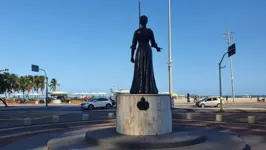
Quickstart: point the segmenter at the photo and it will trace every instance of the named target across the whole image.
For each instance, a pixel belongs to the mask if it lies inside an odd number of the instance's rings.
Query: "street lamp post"
[[[223,112],[223,108],[222,97],[222,89],[221,74],[221,69],[226,67],[224,66],[223,68],[221,65],[223,60],[225,56],[228,52],[224,53],[224,54],[220,62],[219,63],[219,87],[220,101],[220,112]]]
[[[39,69],[39,66],[35,65],[32,65],[32,71],[37,72],[39,72],[39,70],[43,71],[45,73],[46,83],[46,102],[45,100],[46,104],[46,107],[48,107],[48,79],[46,71],[43,69]]]
[[[48,107],[48,78],[45,70],[43,69],[38,69],[44,72],[45,73],[46,83],[46,107]]]
[[[169,94],[172,95],[172,65],[171,50],[171,0],[168,0],[168,61],[169,77]]]
[[[221,78],[221,69],[225,67],[221,67],[221,64],[223,60],[225,55],[228,54],[228,57],[230,57],[236,53],[236,47],[235,43],[233,44],[232,45],[228,47],[228,51],[225,53],[224,54],[219,64],[219,81],[220,95],[220,111],[223,112],[222,104],[223,106],[222,101],[222,93]]]

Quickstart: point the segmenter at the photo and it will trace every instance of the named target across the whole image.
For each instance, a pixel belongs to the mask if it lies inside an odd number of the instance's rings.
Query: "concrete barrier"
[[[217,114],[216,117],[216,121],[218,122],[222,122],[223,121],[222,114]]]
[[[24,125],[31,125],[31,118],[25,118],[24,121]]]
[[[82,118],[83,121],[88,120],[89,116],[88,114],[84,114],[83,113]]]
[[[191,113],[187,113],[186,117],[188,121],[189,120],[192,120],[192,114]]]
[[[250,124],[254,124],[255,122],[255,116],[248,116],[248,123]]]
[[[114,113],[108,113],[108,117],[109,119],[113,119],[114,117]]]
[[[52,122],[54,123],[58,123],[59,121],[59,116],[52,116]]]

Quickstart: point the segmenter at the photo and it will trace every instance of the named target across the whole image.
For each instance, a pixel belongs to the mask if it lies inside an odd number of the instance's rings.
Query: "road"
[[[36,107],[25,109],[4,110],[0,111],[0,122],[1,120],[0,128],[4,128],[14,126],[22,126],[24,123],[24,119],[27,118],[31,118],[32,122],[32,124],[43,124],[52,123],[52,118],[54,115],[59,116],[60,123],[61,122],[66,122],[81,121],[83,113],[84,114],[88,114],[89,116],[89,120],[98,120],[107,119],[108,117],[108,113],[110,112],[114,112],[114,109],[106,110],[107,109],[92,110],[94,111],[83,110],[78,106],[59,106],[55,107],[50,107],[46,108],[44,107],[38,108]]]
[[[0,117],[1,121],[0,128],[0,146],[8,146],[8,144],[11,144],[11,150],[12,148],[12,141],[16,147],[20,145],[19,141],[26,140],[31,138],[35,139],[34,135],[42,137],[43,134],[50,135],[46,138],[49,139],[52,134],[58,135],[67,131],[70,131],[74,129],[85,128],[107,124],[115,125],[115,119],[108,119],[108,113],[115,113],[115,109],[101,109],[89,111],[87,110],[82,110],[79,106],[71,105],[65,105],[61,106],[52,106],[47,108],[43,107],[33,107],[25,109],[18,107],[10,109],[0,110]],[[257,111],[237,109],[229,109],[223,114],[225,123],[223,121],[219,124],[215,123],[215,118],[216,112],[219,108],[194,108],[192,105],[181,108],[173,109],[173,125],[184,125],[201,126],[211,128],[215,128],[225,130],[235,130],[236,126],[242,129],[238,132],[243,132],[243,127],[246,127],[245,132],[256,134],[260,134],[262,133],[254,133],[250,131],[250,127],[253,129],[266,130],[266,111]],[[252,115],[256,116],[256,119],[259,124],[251,125],[253,126],[247,125],[247,115]],[[23,126],[24,118],[32,118],[33,126]],[[60,116],[60,123],[56,124],[52,123],[52,115],[56,115]],[[87,113],[89,116],[89,121],[81,121],[82,115]],[[193,121],[186,120],[186,115],[189,111],[193,117]],[[41,143],[38,142],[31,145],[32,147],[36,146]],[[266,137],[266,132],[262,135]]]
[[[32,124],[43,124],[52,123],[52,118],[54,115],[59,116],[60,122],[67,122],[82,121],[82,114],[89,114],[89,120],[101,120],[108,119],[108,113],[115,113],[115,108],[111,109],[99,109],[90,111],[81,109],[78,105],[64,105],[62,106],[52,106],[47,108],[45,107],[33,107],[25,109],[20,109],[20,107],[16,107],[16,109],[2,110],[0,112],[0,122],[1,120],[0,128],[5,128],[15,126],[23,126],[25,118],[32,118]],[[219,108],[197,108],[193,106],[189,105],[187,106],[182,106],[173,110],[173,118],[180,119],[186,119],[186,113],[191,112],[193,115],[193,119],[197,120],[210,121],[215,121],[215,116]],[[247,122],[247,116],[252,115],[256,116],[256,120],[261,123],[266,123],[266,110],[249,110],[237,108],[235,109],[229,109],[225,108],[226,112],[224,115],[224,120],[231,122]]]

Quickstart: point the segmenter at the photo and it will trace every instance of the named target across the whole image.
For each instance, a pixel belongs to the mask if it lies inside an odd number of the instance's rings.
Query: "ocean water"
[[[247,95],[253,98],[262,97],[266,97],[266,95]],[[246,95],[235,95],[235,98],[242,98]],[[229,96],[227,97],[232,98],[232,95],[225,95],[221,96],[224,97]],[[220,96],[218,95],[211,95],[212,96]],[[209,96],[210,96],[210,95],[209,95]]]
[[[266,95],[248,95],[251,96],[253,98],[262,97],[266,97]],[[237,95],[234,97],[238,98],[243,97],[243,95]],[[231,97],[233,96],[228,96]]]

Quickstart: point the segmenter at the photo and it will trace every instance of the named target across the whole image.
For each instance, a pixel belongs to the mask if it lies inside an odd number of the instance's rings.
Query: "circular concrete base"
[[[228,133],[222,133],[217,131],[204,129],[183,127],[179,126],[174,128],[172,133],[161,135],[137,136],[132,136],[124,135],[117,133],[115,127],[111,127],[103,129],[98,130],[88,131],[85,136],[88,143],[108,149],[124,150],[137,149],[170,149],[174,148],[176,150],[212,149],[219,150],[225,150],[223,149],[232,150],[248,150],[248,147],[245,142],[236,136]]]

